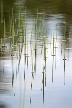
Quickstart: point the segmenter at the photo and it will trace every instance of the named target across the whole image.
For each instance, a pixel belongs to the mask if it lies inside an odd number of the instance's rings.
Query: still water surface
[[[1,0],[0,2],[0,9],[1,7],[0,14],[0,65],[0,108],[8,107],[13,108],[43,108],[48,108],[46,107],[53,108],[71,108],[72,106],[72,69],[72,38],[72,1],[70,0],[54,0],[56,1],[50,0],[19,0],[3,0],[3,5]],[[11,45],[12,37],[10,31],[10,22],[9,22],[12,15],[12,7],[13,9],[13,17],[15,21],[15,33],[14,50],[14,54],[13,54]],[[23,32],[20,28],[20,32],[18,29],[19,11],[19,2],[20,4],[20,13],[22,17],[23,21],[22,23],[21,21],[21,25],[24,24],[24,19],[26,14],[26,21],[25,19],[26,29],[26,43],[24,43],[23,38],[24,40]],[[6,39],[6,45],[5,49],[3,48],[4,42],[4,29],[3,24],[2,17],[3,15],[3,20],[5,17],[6,27],[6,36],[5,41]],[[18,38],[19,35],[20,37],[17,43],[15,42]],[[37,25],[35,29],[35,26],[36,21],[37,19]],[[2,15],[2,10],[3,10],[3,14]]]

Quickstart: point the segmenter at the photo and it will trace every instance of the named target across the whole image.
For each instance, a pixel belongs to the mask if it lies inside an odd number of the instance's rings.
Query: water
[[[54,0],[56,1],[50,0],[35,0],[28,0],[24,1],[12,0],[5,1],[0,1],[0,32],[0,108],[4,108],[9,107],[14,108],[30,108],[36,107],[47,108],[45,107],[54,108],[71,108],[72,104],[71,100],[72,100],[71,92],[72,90],[71,81],[72,83],[72,74],[71,70],[72,56],[72,25],[72,17],[71,13],[72,3],[70,0],[67,1],[63,0]],[[5,27],[4,24],[4,17],[5,19]],[[13,8],[13,13],[12,11]]]

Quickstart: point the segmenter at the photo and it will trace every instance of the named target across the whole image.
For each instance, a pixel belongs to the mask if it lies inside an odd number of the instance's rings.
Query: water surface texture
[[[0,0],[0,108],[48,108],[46,107],[53,108],[72,108],[72,1],[70,0],[18,0]]]

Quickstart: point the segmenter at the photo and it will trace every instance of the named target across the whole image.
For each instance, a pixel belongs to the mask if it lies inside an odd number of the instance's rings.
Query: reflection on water
[[[19,107],[23,107],[27,108],[32,107],[41,107],[41,108],[49,106],[49,108],[62,108],[71,108],[72,104],[71,99],[72,101],[71,90],[72,92],[71,80],[72,82],[71,62],[72,56],[71,58],[72,52],[72,38],[71,23],[72,25],[71,16],[71,12],[72,4],[70,0],[68,1],[62,0],[64,1],[58,0],[55,1],[51,0],[52,1],[43,0],[37,1],[39,0],[29,0],[23,1],[21,0],[19,5],[19,1],[15,0],[5,1],[5,0],[2,2],[1,0],[0,5],[1,10],[0,23],[0,54],[0,108],[2,108],[6,107],[5,103],[13,108],[14,107],[18,108]]]

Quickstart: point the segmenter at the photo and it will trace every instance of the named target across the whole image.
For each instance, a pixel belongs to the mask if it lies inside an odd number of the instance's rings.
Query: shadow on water
[[[3,68],[1,64],[1,62],[0,62],[0,94],[3,95],[1,94],[5,95],[3,94],[9,94],[11,91],[11,78],[9,74],[5,69],[4,72],[2,68],[1,70],[2,67]],[[0,96],[0,108],[8,108],[9,107],[6,102],[5,104],[5,101],[1,101],[2,98]]]
[[[0,102],[0,108],[8,108],[8,106]]]
[[[10,73],[6,71],[6,68],[4,72],[3,73],[3,69],[0,69],[0,93],[9,93],[11,89],[11,78]],[[1,65],[0,64],[0,66],[1,66]],[[2,68],[3,68],[3,67],[2,66]]]
[[[4,102],[2,101],[0,101],[0,108],[9,108],[10,106]]]

